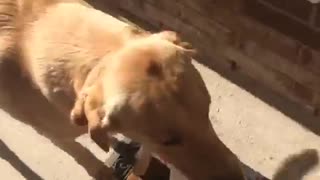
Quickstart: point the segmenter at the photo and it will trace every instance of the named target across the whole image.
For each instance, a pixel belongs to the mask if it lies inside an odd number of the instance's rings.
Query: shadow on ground
[[[304,177],[306,175],[316,167],[319,163],[319,157],[316,149],[307,149],[297,154],[289,155],[281,164],[276,171],[272,178],[272,180],[302,180]],[[249,167],[247,165],[243,164],[244,172],[247,176],[247,180],[269,180],[269,179],[260,174]]]
[[[304,176],[310,172],[319,162],[319,157],[316,149],[306,149],[300,153],[289,156],[282,164],[281,166],[275,174],[272,179],[275,180],[302,180]]]
[[[37,180],[41,180],[44,178],[42,178],[31,169],[22,161],[20,159],[14,152],[10,150],[8,146],[1,140],[0,141],[0,157],[10,163],[12,167],[13,167],[18,171],[20,172],[22,176],[23,176],[27,179]]]
[[[0,109],[2,109],[8,113],[14,118],[35,128],[37,132],[49,138],[54,144],[74,158],[78,163],[84,167],[91,176],[95,176],[96,172],[105,164],[99,160],[87,149],[75,141],[75,138],[86,132],[84,129],[72,126],[68,119],[59,112],[36,90],[32,88],[29,82],[21,76],[20,71],[16,64],[9,60],[2,60],[0,63]],[[16,159],[11,152],[11,156],[8,156],[9,161],[15,161]],[[3,153],[1,148],[0,153]]]

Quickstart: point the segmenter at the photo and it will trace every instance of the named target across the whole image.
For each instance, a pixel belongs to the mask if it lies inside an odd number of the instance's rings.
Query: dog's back
[[[30,78],[36,88],[39,88],[43,95],[47,97],[50,101],[60,101],[53,103],[69,111],[70,103],[63,105],[67,96],[72,102],[77,93],[74,89],[80,89],[92,68],[104,57],[120,48],[126,41],[136,35],[141,33],[131,26],[113,17],[93,8],[81,0],[57,0],[53,1],[45,0],[32,0],[18,5],[19,15],[17,18],[20,25],[15,42],[17,46],[16,50],[19,54],[18,62],[24,74]],[[74,82],[77,78],[80,82]],[[79,85],[81,87],[74,87]]]
[[[28,26],[38,19],[44,15],[47,9],[59,3],[77,3],[87,7],[91,7],[84,1],[80,0],[2,0],[0,4],[0,63],[4,61],[11,61],[18,64],[22,70],[22,74],[30,77],[30,73],[28,73],[24,61],[22,54],[22,48],[21,46],[23,34]],[[31,43],[27,43],[29,47],[34,47],[29,45]]]
[[[76,75],[79,68],[84,68],[81,73],[85,75],[85,67],[89,68],[96,64],[99,59],[120,46],[123,41],[122,36],[124,30],[127,25],[101,12],[82,5],[77,3],[58,3],[47,8],[46,13],[41,14],[41,17],[29,24],[25,25],[20,41],[23,54],[23,65],[26,69],[27,73],[31,75],[32,80],[37,83],[42,91],[50,86],[67,88],[71,88],[69,81],[74,77],[67,77]],[[53,75],[58,73],[59,76]]]

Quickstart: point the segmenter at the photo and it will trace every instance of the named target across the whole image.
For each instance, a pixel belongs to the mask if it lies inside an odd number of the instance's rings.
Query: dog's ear
[[[165,39],[177,45],[181,45],[182,42],[181,39],[177,33],[173,31],[161,31],[163,32],[159,32],[157,35],[164,39]]]
[[[163,31],[157,34],[160,38],[161,38],[165,39],[173,43],[179,47],[180,47],[182,51],[188,54],[193,55],[197,52],[196,51],[195,48],[194,50],[191,44],[187,42],[183,41],[177,33],[173,31]]]

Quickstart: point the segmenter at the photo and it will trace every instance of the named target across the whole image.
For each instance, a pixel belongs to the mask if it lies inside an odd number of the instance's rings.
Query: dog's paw
[[[82,94],[75,102],[73,109],[71,110],[70,117],[71,123],[75,125],[82,126],[88,125],[88,121],[84,111],[84,106],[85,100],[87,96],[86,94]]]
[[[74,110],[72,110],[70,114],[70,119],[72,124],[79,126],[86,126],[88,123],[88,121],[86,117],[80,113],[78,113]]]

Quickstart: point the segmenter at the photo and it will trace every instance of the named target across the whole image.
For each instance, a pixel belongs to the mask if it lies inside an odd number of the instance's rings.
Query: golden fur
[[[108,152],[109,144],[109,134],[120,133],[141,143],[145,147],[178,168],[188,177],[193,180],[244,180],[237,159],[225,145],[219,140],[212,127],[208,118],[210,98],[201,76],[191,63],[190,51],[183,47],[184,44],[174,32],[168,31],[153,34],[139,31],[131,26],[89,6],[80,0],[66,1],[32,0],[24,4],[19,2],[18,32],[16,38],[21,68],[47,99],[69,115],[74,124],[83,125],[88,124],[88,130],[93,140],[104,150]],[[74,104],[72,110],[65,105],[64,98],[59,98],[60,93],[74,100]]]

